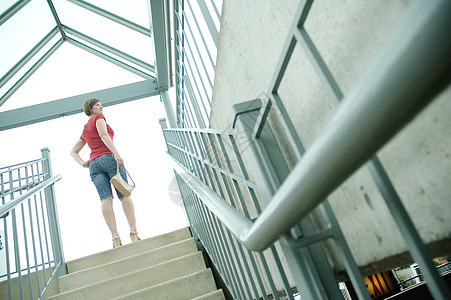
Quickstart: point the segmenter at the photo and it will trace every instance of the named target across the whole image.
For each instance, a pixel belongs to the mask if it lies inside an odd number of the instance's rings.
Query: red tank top
[[[87,123],[85,124],[83,132],[80,138],[86,142],[91,150],[90,158],[91,160],[101,155],[105,154],[112,153],[109,149],[103,142],[100,137],[96,125],[96,121],[101,118],[105,118],[103,114],[98,114],[93,117],[89,119]],[[114,132],[112,128],[107,124],[107,132],[113,141]]]

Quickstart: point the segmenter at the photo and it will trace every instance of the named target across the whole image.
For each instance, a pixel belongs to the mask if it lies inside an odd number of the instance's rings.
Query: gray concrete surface
[[[383,164],[423,240],[431,246],[432,253],[437,256],[449,253],[451,249],[451,186],[450,182],[451,174],[451,89],[449,87],[377,154]],[[268,88],[299,1],[292,0],[282,1],[273,0],[251,1],[228,0],[224,2],[218,50],[210,127],[222,129],[231,127],[233,104],[257,98],[268,92]],[[348,92],[406,10],[405,1],[319,0],[314,2],[305,26],[344,94]],[[408,263],[407,247],[367,169],[363,167],[332,193],[329,199],[357,262],[367,274]],[[280,96],[307,151],[337,109],[327,96],[301,48],[297,45],[280,88]],[[333,245],[329,245],[333,263],[339,270],[342,264],[334,251]],[[277,116],[272,117],[273,128],[277,132]],[[287,148],[287,157],[291,157]]]

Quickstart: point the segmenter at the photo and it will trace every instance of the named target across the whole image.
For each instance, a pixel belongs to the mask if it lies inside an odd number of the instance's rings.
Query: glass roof
[[[147,79],[155,77],[153,48],[150,36],[150,26],[148,0],[138,0],[128,1],[125,6],[123,0],[91,0],[87,1],[77,0],[22,0],[18,1],[8,0],[1,0],[0,5],[0,39],[2,43],[0,50],[0,111],[4,110],[2,106],[15,91],[50,57],[63,45],[71,44],[87,52],[98,56],[137,75],[139,79]]]

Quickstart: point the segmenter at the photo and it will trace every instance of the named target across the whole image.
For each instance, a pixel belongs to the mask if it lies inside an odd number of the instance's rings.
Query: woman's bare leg
[[[121,200],[124,212],[128,221],[130,228],[130,237],[133,243],[134,243],[140,240],[136,227],[136,222],[134,206],[133,202],[130,196],[128,197],[123,197]]]
[[[101,203],[102,209],[102,213],[109,229],[110,230],[113,237],[113,239],[115,235],[118,235],[115,216],[113,208],[113,200],[112,196],[107,198],[103,199]]]
[[[122,206],[128,222],[131,230],[137,231],[136,230],[136,222],[134,206],[132,199],[129,195],[128,197],[125,197],[121,198]]]

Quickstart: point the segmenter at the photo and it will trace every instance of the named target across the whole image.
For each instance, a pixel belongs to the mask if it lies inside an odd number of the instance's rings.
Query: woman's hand
[[[90,162],[90,160],[86,161],[82,164],[83,167],[88,168],[89,168]]]
[[[122,158],[119,154],[115,154],[114,156],[117,162],[118,166],[124,166],[124,162]]]

